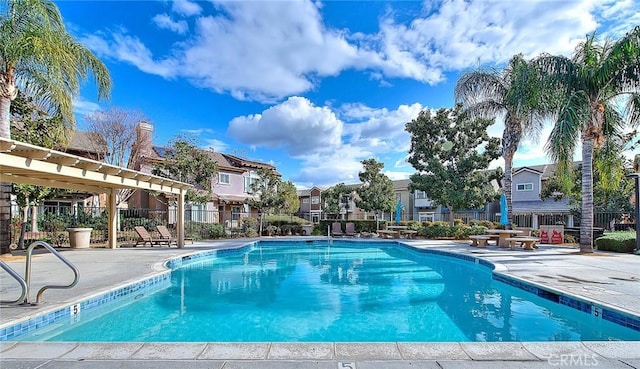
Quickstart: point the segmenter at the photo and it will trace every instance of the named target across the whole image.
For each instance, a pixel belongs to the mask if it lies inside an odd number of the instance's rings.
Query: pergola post
[[[177,244],[178,248],[184,248],[185,242],[185,230],[184,226],[185,220],[185,200],[184,202],[185,194],[185,190],[181,188],[178,195],[177,206],[176,222],[177,234]]]
[[[116,203],[117,191],[119,190],[113,187],[107,195],[108,199],[108,247],[114,250],[117,246],[117,218],[118,217]]]

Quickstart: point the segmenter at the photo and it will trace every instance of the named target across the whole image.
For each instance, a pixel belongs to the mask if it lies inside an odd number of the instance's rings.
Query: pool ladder
[[[36,305],[40,303],[42,295],[46,289],[68,289],[73,287],[79,282],[79,269],[63,256],[50,245],[43,241],[36,241],[29,245],[27,249],[25,273],[24,279],[7,264],[4,261],[0,260],[0,266],[15,279],[20,284],[22,291],[20,296],[17,300],[7,301],[0,301],[1,304],[7,304]],[[68,285],[45,285],[38,290],[36,297],[36,302],[32,303],[30,299],[31,263],[33,251],[37,246],[42,246],[59,259],[73,271],[74,275],[74,279],[72,283]]]

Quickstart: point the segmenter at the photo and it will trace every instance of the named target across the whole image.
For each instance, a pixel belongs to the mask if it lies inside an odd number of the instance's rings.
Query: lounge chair
[[[341,237],[345,235],[346,234],[342,231],[342,227],[340,222],[334,222],[333,224],[332,222],[331,235],[334,236],[339,236]]]
[[[138,238],[134,247],[142,244],[143,246],[148,243],[152,246],[165,244],[169,245],[169,241],[165,239],[161,238],[152,238],[152,237],[145,227],[141,226],[135,226],[134,229],[138,236]]]
[[[355,230],[355,223],[351,222],[347,222],[345,226],[345,235],[347,236],[354,237],[358,234],[357,233]]]
[[[173,243],[177,245],[177,239],[173,237],[171,233],[167,227],[163,225],[160,225],[156,226],[156,229],[161,236],[161,238],[167,240],[169,246]]]

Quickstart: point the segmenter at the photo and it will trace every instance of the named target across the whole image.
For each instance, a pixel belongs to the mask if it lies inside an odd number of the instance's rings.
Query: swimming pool
[[[164,288],[136,293],[123,304],[100,307],[58,325],[35,331],[18,339],[25,340],[72,341],[165,342],[222,341],[226,342],[401,341],[455,342],[462,341],[566,341],[589,340],[639,340],[640,333],[527,292],[494,279],[487,265],[445,256],[424,253],[396,243],[347,242],[335,241],[331,244],[317,242],[262,242],[237,250],[216,253],[213,257],[186,262],[171,273],[170,283]]]

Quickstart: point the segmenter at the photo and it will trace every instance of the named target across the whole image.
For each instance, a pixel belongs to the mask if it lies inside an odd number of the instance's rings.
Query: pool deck
[[[56,343],[0,342],[0,365],[1,369],[52,368],[127,368],[145,369],[201,368],[216,369],[249,368],[285,369],[302,368],[376,369],[427,368],[546,368],[562,366],[612,368],[640,368],[640,341],[620,342],[584,342],[412,343],[247,343]],[[531,282],[640,316],[640,256],[600,252],[587,255],[577,253],[577,249],[544,245],[534,251],[512,251],[491,247],[484,249],[470,247],[468,242],[418,240],[405,241],[413,246],[468,254],[489,260],[497,265],[496,271]],[[81,277],[77,286],[69,290],[46,290],[41,305],[30,307],[4,305],[0,307],[0,325],[26,318],[142,278],[151,276],[164,269],[162,263],[172,257],[207,249],[232,247],[251,241],[246,239],[194,243],[182,249],[140,247],[134,248],[65,250],[62,254],[79,268]],[[46,282],[70,283],[73,273],[50,254],[34,255],[32,275],[32,296]],[[19,297],[19,286],[4,270],[0,275],[0,291],[3,301]],[[20,274],[24,273],[24,258],[16,257],[5,261]]]

